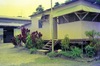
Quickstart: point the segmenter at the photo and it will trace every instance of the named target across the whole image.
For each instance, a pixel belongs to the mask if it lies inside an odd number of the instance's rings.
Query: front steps
[[[40,54],[45,55],[52,50],[52,40],[49,40],[43,47],[42,49],[38,50],[37,49],[37,54]],[[59,40],[54,40],[54,46],[58,44]]]
[[[52,40],[48,41],[50,42],[47,42],[46,46],[45,44],[43,48],[45,50],[47,50],[51,51],[52,49]],[[59,40],[54,40],[54,46],[58,44],[59,42]]]
[[[37,51],[40,53],[38,54],[45,54],[51,51],[52,49],[52,40],[50,40],[43,46],[42,50]],[[75,40],[70,40],[70,45],[74,45],[72,46],[76,45],[80,45],[82,47],[84,47],[82,46],[88,44],[85,42],[89,41],[85,39],[73,39]],[[61,43],[61,40],[56,40],[55,38],[54,43],[54,48],[57,44]]]

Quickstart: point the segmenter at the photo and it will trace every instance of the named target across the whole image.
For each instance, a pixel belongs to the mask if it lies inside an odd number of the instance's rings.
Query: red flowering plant
[[[43,45],[43,41],[41,37],[42,37],[42,34],[40,32],[36,31],[31,33],[32,43],[33,44],[35,48],[40,49],[41,49]]]
[[[30,30],[25,28],[24,26],[21,30],[21,39],[23,43],[26,43],[26,39],[27,35],[30,31]]]
[[[16,48],[17,46],[16,38],[14,36],[11,40],[11,41]]]
[[[38,49],[41,49],[43,45],[42,34],[40,32],[36,31],[35,31],[30,34],[30,30],[23,27],[22,26],[21,32],[22,33],[16,36],[17,37],[12,38],[12,43],[16,46],[22,46],[21,41],[24,43],[26,48],[31,49],[29,48],[34,48],[34,47]]]
[[[15,47],[22,46],[21,41],[21,34],[18,35],[12,38],[12,42]]]
[[[38,49],[42,48],[43,44],[43,41],[41,37],[42,37],[42,34],[40,32],[36,31],[32,32],[30,35],[29,33],[27,39],[26,43],[26,47],[29,48],[29,49],[34,47]],[[29,41],[29,39],[30,39],[30,40]],[[30,43],[31,43],[31,44],[30,45]]]

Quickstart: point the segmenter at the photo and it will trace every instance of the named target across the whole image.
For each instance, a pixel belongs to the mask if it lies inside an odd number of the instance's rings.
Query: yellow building
[[[86,39],[87,37],[85,35],[85,31],[93,30],[100,31],[100,7],[98,5],[94,4],[91,3],[85,0],[77,0],[75,1],[69,2],[58,6],[53,8],[53,17],[54,33],[54,39],[62,39],[66,36],[64,35],[68,35],[70,39]],[[36,13],[32,15],[31,16],[32,22],[32,26],[30,28],[31,31],[38,31],[42,33],[43,35],[43,39],[45,40],[49,40],[51,39],[50,24],[50,9],[48,9],[40,13]]]

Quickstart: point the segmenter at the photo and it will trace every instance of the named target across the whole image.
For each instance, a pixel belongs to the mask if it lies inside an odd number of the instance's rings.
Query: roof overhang
[[[53,17],[55,17],[67,14],[79,11],[84,10],[82,11],[93,12],[100,13],[100,9],[93,8],[88,6],[82,5],[78,5],[76,6],[75,6],[65,9],[59,11],[54,14]]]
[[[54,12],[53,17],[55,17],[60,16],[71,13],[79,11],[83,11],[92,12],[100,13],[100,7],[97,6],[85,1],[79,1],[72,3],[61,8],[60,8],[56,11],[54,10],[53,14]]]
[[[0,22],[0,28],[9,27],[18,28],[29,25],[30,24],[32,23],[23,24],[19,23],[8,23]]]

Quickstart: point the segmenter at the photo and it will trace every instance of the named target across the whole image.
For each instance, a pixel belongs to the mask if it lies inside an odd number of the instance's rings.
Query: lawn
[[[22,48],[14,48],[12,44],[0,44],[0,66],[96,66],[100,66],[100,65],[99,65],[100,61],[88,62],[90,63],[86,62],[80,62],[72,60],[68,60],[59,58],[52,58],[52,59],[44,55],[34,54],[30,54],[29,51],[24,48],[20,47]]]

